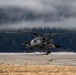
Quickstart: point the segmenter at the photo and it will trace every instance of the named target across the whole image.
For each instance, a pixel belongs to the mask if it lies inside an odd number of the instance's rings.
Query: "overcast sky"
[[[0,0],[0,8],[16,7],[26,10],[24,9],[27,9],[31,11],[35,14],[38,14],[36,15],[41,14],[45,15],[47,16],[43,18],[43,17],[40,18],[36,20],[30,21],[29,20],[25,21],[20,21],[16,23],[11,24],[9,23],[5,25],[6,24],[0,25],[0,29],[5,28],[14,28],[19,29],[17,28],[32,27],[48,27],[49,25],[50,29],[52,27],[56,27],[71,28],[76,28],[76,0]],[[53,17],[50,17],[51,13],[53,14]],[[48,21],[45,20],[48,19]]]

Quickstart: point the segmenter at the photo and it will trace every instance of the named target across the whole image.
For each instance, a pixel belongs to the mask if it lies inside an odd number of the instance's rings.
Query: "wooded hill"
[[[60,51],[58,52],[64,51],[69,52],[67,51],[72,52],[76,52],[76,31],[72,29],[67,29],[63,28],[65,29],[61,28],[50,28],[46,27],[48,28],[31,28],[33,29],[27,28],[16,30],[10,30],[13,31],[18,31],[16,32],[25,31],[30,31],[40,33],[44,33],[42,34],[47,33],[51,33],[49,34],[54,33],[68,33],[66,34],[58,35],[54,37],[54,43],[57,44],[61,44],[62,46],[62,48],[60,49],[51,49],[51,51],[55,52]],[[1,30],[0,33],[0,52],[28,52],[28,49],[27,49],[22,46],[22,42],[23,44],[25,40],[26,41],[30,40],[36,36],[29,34],[31,35],[24,33],[26,34],[6,34],[2,32],[11,31],[9,30]],[[50,36],[45,36],[48,37]],[[69,33],[70,32],[72,33]]]

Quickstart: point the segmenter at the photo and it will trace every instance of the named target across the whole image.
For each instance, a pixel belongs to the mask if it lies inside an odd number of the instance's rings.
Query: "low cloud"
[[[30,28],[35,27],[55,27],[70,28],[76,28],[76,0],[0,0],[0,9],[4,11],[2,12],[1,10],[0,12],[1,16],[3,13],[3,17],[1,19],[0,24],[1,22],[0,26],[0,29],[14,29],[12,28],[16,29],[30,27]]]

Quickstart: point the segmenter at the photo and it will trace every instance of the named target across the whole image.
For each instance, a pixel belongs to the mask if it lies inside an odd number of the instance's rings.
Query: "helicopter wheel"
[[[46,55],[50,54],[51,52],[48,50],[47,49]]]
[[[46,47],[46,55],[47,55],[51,53],[48,47],[48,44]]]
[[[29,52],[33,52],[33,48],[31,47],[30,46]]]

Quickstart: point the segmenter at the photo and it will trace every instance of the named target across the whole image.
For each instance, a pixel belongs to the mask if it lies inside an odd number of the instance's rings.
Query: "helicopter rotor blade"
[[[18,32],[5,32],[3,33],[10,34],[24,34],[26,33]]]
[[[36,35],[38,35],[42,36],[44,35],[40,33],[36,33],[31,31],[25,31],[25,33]]]
[[[65,33],[56,33],[48,34],[44,34],[45,36],[49,36],[52,35],[50,36],[54,35],[52,36],[58,35],[67,34],[71,34],[73,32],[69,32]]]
[[[52,36],[53,34],[53,36],[57,35],[68,34],[72,33],[72,32],[60,33],[55,33],[47,34],[37,33],[30,31],[18,31],[20,32],[16,31],[12,32],[14,31],[10,32],[5,32],[3,33],[10,34],[26,34],[26,33],[35,35],[38,36],[36,35],[41,36]]]
[[[37,36],[43,36],[43,34],[33,32],[29,31],[18,31],[20,32],[16,31],[10,31],[12,32],[8,31],[10,32],[2,32],[5,34],[31,34]]]

